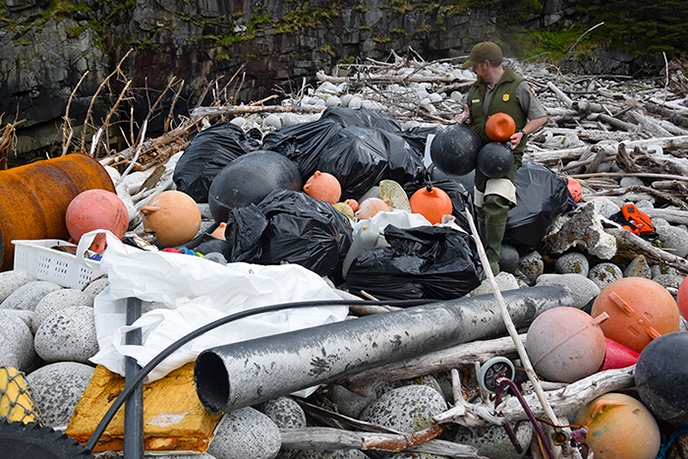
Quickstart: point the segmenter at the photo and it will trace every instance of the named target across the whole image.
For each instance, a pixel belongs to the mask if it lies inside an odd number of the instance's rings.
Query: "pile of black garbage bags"
[[[356,293],[362,290],[380,299],[427,299],[446,300],[461,297],[479,285],[483,274],[474,238],[470,234],[466,212],[472,213],[472,175],[451,178],[424,162],[427,138],[442,127],[419,127],[404,131],[395,119],[378,110],[338,108],[326,108],[319,120],[277,129],[263,136],[257,128],[247,133],[230,122],[218,123],[198,133],[185,150],[174,171],[174,181],[178,190],[186,193],[199,203],[208,203],[216,224],[226,223],[223,240],[204,233],[186,246],[201,253],[220,252],[227,261],[266,264],[292,263],[301,265]],[[400,183],[409,197],[417,190],[430,184],[445,191],[451,198],[455,221],[464,231],[439,225],[404,228],[387,225],[382,234],[386,243],[361,253],[347,267],[345,279],[342,273],[342,264],[356,237],[351,220],[329,203],[312,198],[303,191],[303,183],[317,171],[330,173],[340,181],[343,199],[363,200],[384,179]],[[542,165],[525,161],[516,180],[518,206],[510,212],[505,241],[525,253],[534,250],[555,218],[567,208],[568,194],[565,181]]]

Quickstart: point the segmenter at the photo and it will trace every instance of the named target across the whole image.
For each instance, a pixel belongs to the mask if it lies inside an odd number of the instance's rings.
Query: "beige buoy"
[[[165,191],[153,197],[146,206],[141,207],[141,211],[144,215],[143,224],[145,229],[154,231],[157,237],[155,243],[161,247],[177,247],[193,239],[200,229],[201,215],[197,203],[187,194],[177,191]]]

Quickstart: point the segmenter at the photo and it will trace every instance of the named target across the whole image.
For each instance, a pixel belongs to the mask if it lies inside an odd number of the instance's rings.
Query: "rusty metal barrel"
[[[69,239],[69,235],[65,222],[66,210],[72,199],[82,192],[91,189],[101,189],[116,192],[111,178],[105,169],[98,161],[87,155],[79,153],[67,155],[5,170],[0,171],[0,246],[2,262],[0,272],[13,268],[14,247],[11,241],[17,239]]]

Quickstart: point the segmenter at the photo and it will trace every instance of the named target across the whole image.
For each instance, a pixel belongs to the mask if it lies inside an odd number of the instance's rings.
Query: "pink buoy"
[[[681,283],[678,290],[677,301],[678,307],[680,312],[684,319],[688,320],[688,282],[686,281],[688,278],[687,276]]]
[[[100,189],[90,189],[79,194],[70,202],[65,215],[65,223],[72,240],[77,244],[83,234],[98,229],[110,230],[117,238],[123,238],[129,223],[129,215],[125,204],[115,193]],[[99,253],[105,249],[105,240],[104,235],[97,235],[90,249]]]
[[[528,330],[525,347],[537,373],[549,381],[573,382],[595,373],[603,363],[605,354],[605,345],[604,334],[598,325],[608,318],[606,312],[595,318],[578,309],[569,307],[558,307],[546,311],[535,319]]]

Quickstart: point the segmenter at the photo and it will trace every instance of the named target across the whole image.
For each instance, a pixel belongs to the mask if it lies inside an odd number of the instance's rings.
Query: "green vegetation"
[[[309,9],[306,4],[304,7],[293,10],[285,14],[283,18],[276,23],[272,34],[289,33],[293,34],[296,31],[303,28],[313,28],[323,24],[328,26],[332,26],[332,19],[340,14],[336,9],[329,9],[319,8]]]

